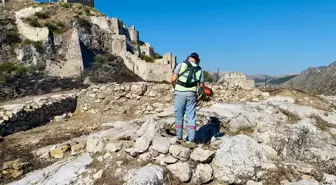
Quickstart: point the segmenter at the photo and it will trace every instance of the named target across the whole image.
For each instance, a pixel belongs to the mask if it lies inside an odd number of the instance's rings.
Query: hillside
[[[311,67],[305,70],[300,74],[296,77],[286,82],[279,87],[288,88],[293,88],[311,93],[316,94],[335,95],[336,93],[336,62],[333,63],[327,66],[315,67]]]
[[[283,75],[279,76],[261,75],[252,75],[248,76],[248,80],[249,79],[255,80],[256,83],[256,87],[262,87],[264,86],[265,78],[267,81],[267,85],[270,87],[277,86],[297,76],[298,75],[295,74],[291,75]]]

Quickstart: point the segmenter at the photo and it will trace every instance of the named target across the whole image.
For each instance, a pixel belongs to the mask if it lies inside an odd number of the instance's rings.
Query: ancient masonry
[[[94,7],[94,0],[62,0],[63,2],[68,3],[79,3],[89,6]]]
[[[75,112],[77,105],[77,97],[72,94],[67,94],[65,95],[55,95],[50,97],[46,97],[38,98],[30,102],[26,102],[25,104],[21,104],[7,105],[0,107],[0,136],[4,136],[9,135],[13,133],[30,129],[41,125],[42,124],[49,122],[51,118],[71,112]]]
[[[139,33],[134,26],[127,28],[125,24],[121,21],[116,18],[110,18],[101,16],[99,17],[95,17],[91,17],[91,23],[98,25],[102,29],[106,31],[112,35],[112,53],[122,57],[126,66],[132,71],[144,80],[149,81],[161,82],[164,81],[169,81],[173,70],[176,64],[176,57],[171,53],[164,54],[162,59],[158,59],[153,63],[146,62],[146,61],[139,58],[139,54],[144,54],[153,58],[154,54],[154,48],[148,43],[143,44],[139,43]]]
[[[219,82],[226,81],[233,85],[237,85],[242,87],[245,88],[254,88],[255,86],[255,81],[253,80],[248,80],[246,76],[241,72],[228,72],[226,73],[222,73],[220,74],[220,78]]]
[[[147,62],[138,57],[142,54],[152,57],[154,56],[154,48],[148,43],[139,42],[139,33],[134,26],[127,28],[125,24],[116,18],[111,18],[103,16],[92,16],[90,19],[92,23],[96,25],[107,34],[108,39],[104,40],[104,45],[108,45],[108,52],[116,55],[122,57],[126,66],[145,81],[161,82],[170,80],[174,68],[176,64],[176,57],[171,53],[167,53],[160,59],[155,60],[153,63]],[[64,60],[59,64],[52,61],[47,61],[47,65],[46,69],[50,75],[64,77],[80,77],[84,68],[83,57],[80,50],[79,36],[75,27],[69,40],[65,43],[67,47],[67,52]],[[30,7],[16,12],[16,21],[20,34],[33,41],[46,41],[48,38],[48,28],[34,28],[23,22],[22,19],[42,10],[41,6],[37,8]]]

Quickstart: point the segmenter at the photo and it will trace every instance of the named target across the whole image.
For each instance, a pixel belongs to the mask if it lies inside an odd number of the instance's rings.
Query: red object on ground
[[[210,88],[205,86],[204,89],[204,94],[207,96],[213,96],[213,92],[211,88],[210,90]]]

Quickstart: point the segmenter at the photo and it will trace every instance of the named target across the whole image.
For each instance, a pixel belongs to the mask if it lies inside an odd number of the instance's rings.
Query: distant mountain
[[[300,74],[294,78],[286,82],[279,87],[289,88],[293,88],[301,90],[315,94],[336,95],[336,62],[333,63],[327,66],[315,67],[310,67],[305,70]]]
[[[264,75],[250,75],[246,77],[249,79],[255,80],[256,86],[256,87],[260,87],[264,86],[265,78],[267,81],[267,85],[272,87],[273,86],[277,86],[297,76],[297,74],[293,74],[289,75],[274,76]]]

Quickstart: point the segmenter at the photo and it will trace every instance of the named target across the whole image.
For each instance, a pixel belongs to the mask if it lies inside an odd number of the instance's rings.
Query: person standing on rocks
[[[174,110],[175,114],[176,134],[177,138],[181,140],[183,139],[183,129],[184,115],[186,115],[188,121],[187,130],[188,131],[187,144],[191,145],[195,145],[196,121],[197,92],[204,87],[204,80],[202,68],[199,66],[200,60],[198,53],[193,53],[188,56],[187,60],[177,65],[174,71],[172,76],[171,83],[174,89],[175,101]]]

